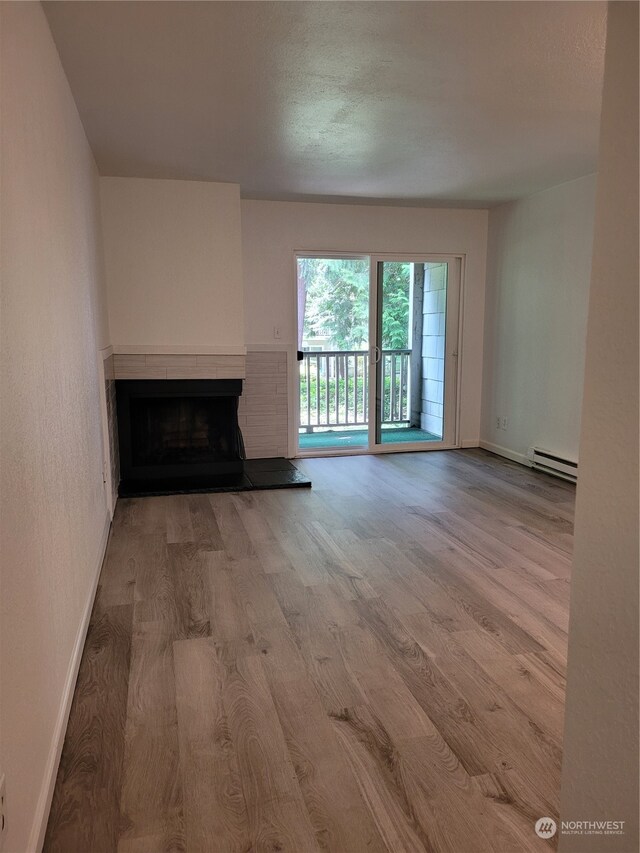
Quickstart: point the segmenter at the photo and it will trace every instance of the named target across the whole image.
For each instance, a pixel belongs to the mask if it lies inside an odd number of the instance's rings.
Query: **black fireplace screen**
[[[240,436],[237,426],[237,397],[173,397],[163,398],[135,397],[130,400],[131,428],[131,461],[134,466],[170,465],[202,463],[212,463],[237,459],[243,455],[240,445]]]

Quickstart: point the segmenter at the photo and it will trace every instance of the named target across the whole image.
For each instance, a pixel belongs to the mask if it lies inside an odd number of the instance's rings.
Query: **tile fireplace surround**
[[[239,403],[238,422],[243,435],[247,459],[275,457],[286,457],[288,453],[288,405],[287,382],[287,351],[265,351],[255,350],[243,355],[203,354],[136,354],[117,353],[112,356],[112,379],[243,379],[243,391]]]
[[[174,354],[114,354],[115,379],[246,379],[246,356],[242,355]]]

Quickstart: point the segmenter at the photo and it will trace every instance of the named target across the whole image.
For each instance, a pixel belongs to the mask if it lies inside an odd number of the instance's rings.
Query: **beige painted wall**
[[[102,311],[102,282],[99,243],[98,179],[95,165],[41,7],[39,3],[2,3],[1,71],[2,75],[1,241],[1,538],[0,769],[6,773],[8,836],[5,850],[18,853],[35,849],[40,818],[46,817],[48,774],[56,769],[56,740],[66,722],[59,714],[82,621],[93,590],[106,530],[107,513],[102,474],[102,449],[97,347],[108,342],[108,327]]]
[[[294,254],[296,250],[376,253],[461,253],[466,255],[466,272],[464,298],[464,334],[462,350],[461,440],[471,445],[477,443],[480,433],[481,384],[487,217],[487,211],[408,208],[379,206],[327,204],[242,200],[242,239],[245,292],[246,339],[248,348],[259,350],[263,345],[294,348],[296,340],[295,311],[295,269]],[[274,325],[281,330],[281,339],[274,340]]]
[[[588,176],[491,210],[489,215],[482,424],[481,438],[491,449],[506,450],[524,462],[528,448],[536,445],[577,461],[578,455],[595,198],[596,176]],[[497,428],[496,417],[507,418],[507,429]]]
[[[568,836],[561,839],[562,853],[635,853],[638,849],[638,524],[639,512],[638,431],[638,316],[639,300],[638,233],[638,4],[614,1],[609,7],[592,273],[588,323],[584,393],[569,636],[568,678],[561,802],[562,820],[626,820],[624,836]]]
[[[100,186],[111,338],[116,351],[206,352],[214,350],[231,353],[243,352],[244,328],[239,185],[201,182],[108,177],[100,179]]]

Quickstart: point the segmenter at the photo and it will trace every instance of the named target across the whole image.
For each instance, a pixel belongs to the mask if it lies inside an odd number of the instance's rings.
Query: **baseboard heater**
[[[533,468],[563,479],[573,483],[577,483],[577,477],[578,463],[572,460],[563,458],[547,450],[537,447],[533,447],[529,449],[527,456]]]

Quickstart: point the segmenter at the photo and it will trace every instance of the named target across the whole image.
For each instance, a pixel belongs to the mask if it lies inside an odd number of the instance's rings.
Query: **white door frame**
[[[296,342],[289,350],[289,398],[290,402],[289,431],[289,458],[301,458],[346,456],[453,449],[460,447],[460,416],[462,381],[463,309],[465,259],[464,253],[448,254],[348,252],[313,250],[296,250],[293,254],[293,295]],[[304,451],[299,448],[300,398],[299,363],[297,359],[298,301],[297,259],[303,257],[369,260],[369,390],[368,447]],[[394,445],[375,444],[376,376],[373,343],[377,337],[377,264],[382,261],[400,261],[420,263],[448,263],[445,378],[449,374],[449,385],[453,385],[447,398],[447,382],[445,382],[445,423],[453,418],[454,425],[450,434],[453,438],[448,442],[405,442]],[[458,306],[449,311],[449,283],[453,279],[457,285]]]

